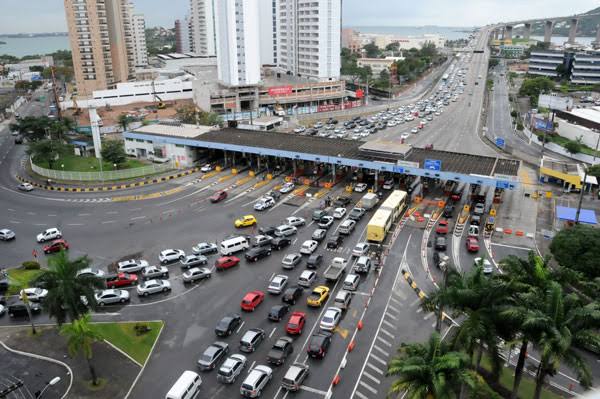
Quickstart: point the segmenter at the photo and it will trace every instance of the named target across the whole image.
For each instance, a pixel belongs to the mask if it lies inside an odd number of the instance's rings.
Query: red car
[[[265,295],[262,291],[257,290],[249,292],[245,295],[241,302],[241,309],[247,311],[254,311],[259,304],[263,302]]]
[[[286,328],[287,333],[294,335],[300,335],[304,326],[306,320],[305,313],[301,312],[293,312],[290,317],[288,322]]]
[[[447,234],[449,229],[448,222],[447,220],[441,220],[436,228],[436,233],[439,234]]]
[[[127,286],[136,285],[138,281],[138,276],[134,274],[120,272],[120,273],[106,276],[106,286],[110,289]]]
[[[64,249],[64,250],[68,250],[69,248],[69,244],[63,239],[57,239],[52,242],[48,245],[44,246],[43,249],[44,253],[47,254],[59,252]]]
[[[224,270],[235,266],[239,264],[240,260],[239,258],[232,256],[225,256],[216,260],[215,265],[217,271]]]
[[[210,197],[209,198],[211,203],[217,203],[227,198],[227,192],[223,190],[221,190],[216,192]]]
[[[479,244],[477,239],[474,237],[468,237],[466,241],[466,247],[469,252],[478,252],[479,248]]]

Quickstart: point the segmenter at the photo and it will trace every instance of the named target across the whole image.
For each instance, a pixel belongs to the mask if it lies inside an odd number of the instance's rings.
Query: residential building
[[[564,52],[560,51],[542,50],[535,50],[531,52],[529,61],[528,74],[534,75],[545,76],[555,78],[559,75],[556,68],[560,65],[565,65],[565,57]]]
[[[591,51],[587,52],[575,53],[572,58],[571,77],[571,82],[577,84],[595,85],[600,83],[600,51]]]
[[[341,0],[278,0],[277,7],[278,65],[284,71],[293,75],[319,80],[334,80],[340,77],[341,25]]]
[[[215,6],[220,1],[210,0],[190,0],[190,23],[191,51],[201,55],[216,55],[216,39],[215,16]]]
[[[378,48],[385,49],[389,44],[398,43],[400,50],[407,50],[413,48],[421,49],[426,43],[433,43],[438,48],[443,48],[446,40],[443,36],[435,34],[425,34],[421,36],[403,36],[380,34],[361,34],[360,37],[374,43]]]
[[[357,58],[357,67],[370,67],[373,75],[378,77],[382,71],[386,69],[389,73],[393,64],[397,61],[404,60],[404,57],[388,57],[384,58]]]
[[[142,67],[148,65],[148,59],[146,43],[145,32],[145,17],[141,14],[131,14],[131,30],[133,39],[134,61],[134,65],[137,67]]]
[[[519,45],[500,45],[499,47],[501,56],[507,58],[519,58],[523,55],[525,50],[525,46]]]
[[[175,29],[176,51],[178,53],[188,53],[192,51],[191,46],[191,22],[189,16],[186,16],[183,20],[179,20],[179,19],[175,21]]]
[[[259,10],[260,50],[260,59],[261,65],[277,65],[277,33],[276,14],[277,0],[259,0]]]
[[[217,40],[218,79],[226,86],[255,85],[260,81],[260,64],[259,13],[258,0],[219,0],[215,5]]]
[[[74,72],[78,94],[83,97],[91,95],[94,90],[100,90],[114,87],[118,82],[126,82],[129,76],[134,74],[133,64],[130,66],[128,59],[128,50],[126,46],[126,24],[129,24],[128,12],[129,6],[125,0],[64,0],[66,17],[73,60]]]

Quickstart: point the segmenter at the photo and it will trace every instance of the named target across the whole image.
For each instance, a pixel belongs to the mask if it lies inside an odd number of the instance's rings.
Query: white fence
[[[31,170],[37,174],[47,178],[58,180],[87,181],[109,181],[133,178],[154,174],[167,172],[167,171],[175,169],[173,163],[169,162],[162,164],[155,164],[137,168],[100,172],[79,172],[56,170],[42,168],[36,165],[30,160]]]
[[[600,157],[593,157],[593,156],[581,153],[573,154],[569,153],[565,148],[555,143],[547,142],[545,146],[544,145],[545,149],[561,155],[568,158],[578,161],[593,165],[600,163]],[[533,133],[526,127],[525,127],[523,131],[526,136],[530,139],[530,142],[538,146],[538,147],[542,147],[542,143],[538,140],[537,136]]]

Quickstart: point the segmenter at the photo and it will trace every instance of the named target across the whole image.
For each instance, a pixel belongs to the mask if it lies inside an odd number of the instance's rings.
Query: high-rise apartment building
[[[259,26],[260,32],[260,60],[262,65],[277,65],[277,29],[276,16],[277,0],[259,0],[259,18],[260,22]]]
[[[145,20],[144,15],[140,14],[131,14],[131,31],[133,39],[133,54],[134,66],[148,66],[148,59],[146,42],[145,29]]]
[[[126,43],[126,35],[130,35],[129,3],[125,0],[64,0],[65,10],[78,94],[82,96],[90,96],[94,90],[100,90],[115,87],[116,83],[125,82],[134,72],[133,63],[129,62],[128,58],[132,58],[132,52],[128,51]]]
[[[341,0],[277,0],[277,8],[276,13],[278,42],[277,46],[279,67],[295,75],[318,80],[339,80],[341,63],[340,59],[341,43]]]
[[[215,17],[215,6],[221,2],[218,0],[190,0],[190,19],[191,41],[191,48],[192,52],[202,55],[207,55],[214,56],[216,53],[216,40]]]
[[[182,20],[179,19],[175,21],[175,30],[176,52],[179,53],[187,53],[191,52],[191,35],[190,18],[187,16]]]
[[[216,9],[217,51],[218,77],[222,83],[229,86],[254,85],[260,81],[260,62],[259,13],[258,0],[219,0],[215,3]]]

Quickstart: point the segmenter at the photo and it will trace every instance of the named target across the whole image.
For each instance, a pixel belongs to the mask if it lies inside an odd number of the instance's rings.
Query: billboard
[[[553,122],[550,120],[542,119],[534,117],[533,120],[533,126],[536,130],[540,130],[548,132],[552,132],[553,130]]]
[[[571,111],[573,107],[573,99],[569,97],[561,97],[552,95],[548,95],[540,94],[538,101],[538,107],[541,108],[541,107],[546,108],[553,110],[567,111]]]
[[[268,89],[268,93],[270,96],[274,96],[291,95],[293,89],[291,85],[287,85],[289,86],[279,86],[271,87]]]

